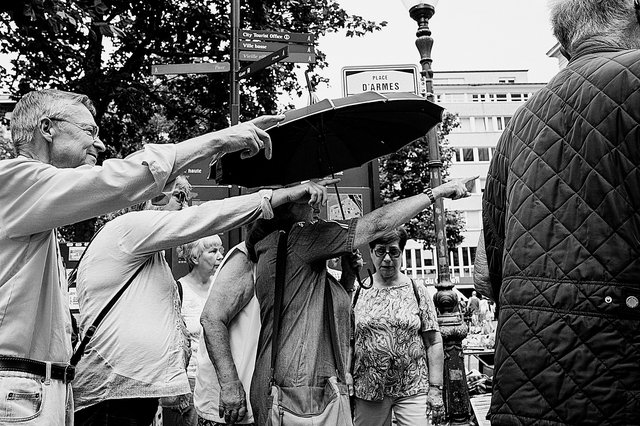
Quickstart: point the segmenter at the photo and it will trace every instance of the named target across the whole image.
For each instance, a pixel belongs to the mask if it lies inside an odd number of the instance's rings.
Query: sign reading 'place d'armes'
[[[343,90],[343,96],[347,96],[369,91],[373,91],[381,93],[398,92],[408,92],[419,94],[419,86],[418,79],[419,71],[417,65],[382,65],[378,66],[350,66],[342,68]]]

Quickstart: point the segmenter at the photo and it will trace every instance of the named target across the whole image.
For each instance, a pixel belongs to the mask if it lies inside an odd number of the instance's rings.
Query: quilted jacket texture
[[[490,168],[483,200],[484,235],[492,286],[500,308],[495,357],[494,386],[490,414],[493,425],[640,425],[640,293],[640,51],[619,49],[591,42],[582,48],[568,65],[516,112],[500,139]]]

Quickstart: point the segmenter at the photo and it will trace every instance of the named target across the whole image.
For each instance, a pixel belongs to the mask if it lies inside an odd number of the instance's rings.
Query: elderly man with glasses
[[[95,109],[87,96],[55,90],[29,92],[16,104],[11,121],[12,138],[17,158],[0,161],[0,182],[4,183],[0,196],[0,326],[0,422],[16,422],[29,420],[31,425],[71,423],[72,400],[70,384],[75,372],[68,364],[71,354],[71,324],[68,304],[66,276],[59,255],[55,228],[84,220],[147,200],[171,188],[173,179],[191,163],[229,152],[245,150],[247,155],[255,155],[264,146],[266,155],[270,156],[271,146],[269,136],[261,129],[279,122],[284,116],[264,117],[223,130],[206,134],[177,144],[158,145],[148,144],[144,150],[126,159],[106,160],[101,167],[94,167],[99,153],[105,150],[94,119]],[[265,204],[261,195],[254,194],[252,211]]]

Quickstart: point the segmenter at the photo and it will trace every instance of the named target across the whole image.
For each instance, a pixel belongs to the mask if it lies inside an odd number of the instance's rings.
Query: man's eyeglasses
[[[61,118],[53,118],[49,117],[50,120],[53,121],[65,122],[73,125],[90,136],[95,140],[99,138],[99,128],[97,125],[87,124],[81,125],[69,120]]]
[[[378,257],[383,257],[387,254],[388,254],[393,258],[399,258],[401,254],[402,253],[400,249],[396,247],[391,247],[388,249],[386,249],[382,247],[376,247],[373,251],[374,254]]]
[[[152,205],[159,206],[163,206],[169,203],[171,197],[175,197],[179,204],[184,204],[188,200],[188,196],[186,192],[182,191],[174,191],[171,195],[167,194],[163,194],[159,196],[152,199],[151,201]]]

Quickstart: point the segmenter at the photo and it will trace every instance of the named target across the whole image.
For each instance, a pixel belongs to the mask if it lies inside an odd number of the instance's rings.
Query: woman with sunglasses
[[[369,281],[370,287],[357,289],[353,303],[355,320],[353,377],[355,392],[355,426],[390,425],[393,412],[398,425],[428,425],[428,410],[436,425],[443,415],[442,385],[443,381],[443,347],[434,304],[425,287],[417,284],[401,271],[402,255],[408,236],[403,226],[398,228],[370,242],[371,257],[376,270]]]

